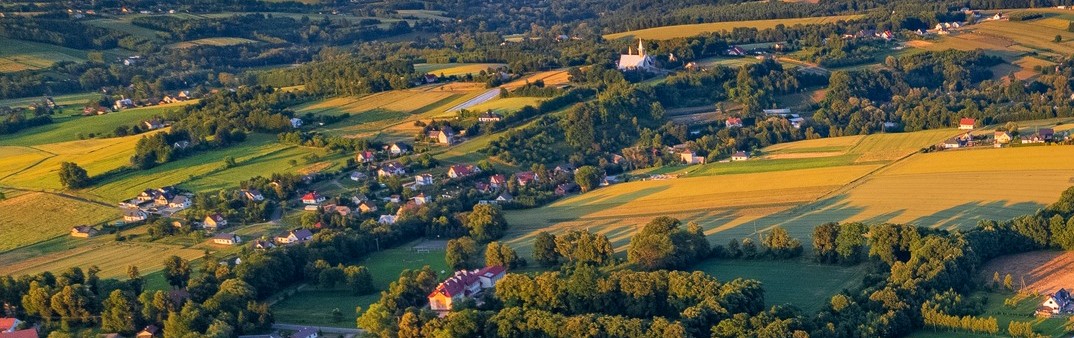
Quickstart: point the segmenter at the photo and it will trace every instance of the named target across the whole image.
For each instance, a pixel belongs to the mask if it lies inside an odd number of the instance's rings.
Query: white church
[[[639,39],[638,48],[638,53],[635,55],[632,48],[628,51],[628,54],[621,55],[617,65],[618,70],[641,70],[648,71],[654,69],[655,65],[653,59],[646,54],[643,42]]]

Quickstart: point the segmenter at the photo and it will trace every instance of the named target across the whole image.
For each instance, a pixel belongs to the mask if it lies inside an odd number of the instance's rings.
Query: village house
[[[206,216],[201,226],[206,230],[214,232],[227,226],[228,223],[226,218],[222,215],[218,213],[216,213]]]
[[[123,211],[123,218],[124,222],[131,223],[143,221],[148,218],[148,214],[140,209],[127,209]]]
[[[478,117],[478,121],[484,123],[498,122],[502,120],[503,116],[490,110],[483,113]]]
[[[130,99],[126,98],[121,98],[123,99],[116,100],[113,105],[113,110],[116,111],[123,109],[135,107],[135,106],[134,102]]]
[[[360,181],[365,179],[368,177],[365,173],[356,170],[356,171],[351,172],[350,176],[348,177],[353,181]]]
[[[302,126],[304,121],[299,118],[291,118],[290,121],[291,126],[294,128],[298,128]]]
[[[227,245],[233,245],[238,244],[242,242],[240,237],[232,233],[220,233],[213,236],[212,241],[214,244]]]
[[[555,167],[554,167],[552,171],[554,175],[572,175],[576,169],[573,165],[569,164],[562,164]]]
[[[257,189],[243,189],[242,192],[244,197],[249,200],[257,202],[265,200],[264,199],[264,197],[262,193]]]
[[[277,243],[283,245],[289,245],[297,243],[301,243],[306,241],[311,240],[313,235],[311,231],[307,229],[298,229],[282,233],[274,238]]]
[[[509,203],[513,201],[513,196],[510,194],[505,192],[496,197],[495,201],[498,203]]]
[[[10,333],[15,331],[15,330],[22,321],[15,318],[5,317],[0,317],[0,333]]]
[[[445,126],[438,130],[429,131],[427,136],[430,142],[434,143],[445,144],[449,145],[455,143],[455,133],[450,126]]]
[[[179,209],[185,209],[191,207],[191,201],[187,196],[183,195],[177,195],[168,202],[168,208]]]
[[[397,220],[397,216],[393,215],[381,215],[378,219],[378,223],[388,225],[394,224]]]
[[[377,173],[379,177],[388,177],[401,176],[407,174],[404,166],[398,162],[390,162],[385,164],[378,169]]]
[[[705,158],[701,156],[696,155],[693,151],[686,151],[681,153],[680,154],[680,158],[682,162],[689,165],[696,164],[705,164]]]
[[[735,117],[726,118],[725,125],[728,128],[739,128],[743,126],[743,123],[741,118]]]
[[[958,129],[961,130],[972,130],[975,128],[976,120],[972,118],[961,118],[960,120]]]
[[[731,157],[731,161],[745,161],[749,159],[749,155],[745,152],[743,151],[739,151],[734,153]]]
[[[524,172],[520,172],[516,174],[516,178],[519,185],[524,187],[536,180],[536,174],[531,171],[526,171]]]
[[[159,129],[165,127],[165,123],[159,119],[157,118],[152,118],[154,119],[147,120],[143,122],[143,126],[145,130],[154,130]]]
[[[193,224],[184,220],[173,220],[171,223],[172,227],[176,229],[184,229],[189,227]]]
[[[159,331],[158,327],[154,325],[148,325],[142,330],[136,334],[136,338],[149,338],[156,337]]]
[[[556,186],[554,193],[558,196],[563,196],[570,193],[577,191],[580,187],[574,183],[563,183]]]
[[[70,235],[77,238],[87,238],[95,236],[98,234],[98,230],[91,226],[87,225],[81,225],[72,228]]]
[[[413,202],[417,205],[421,205],[432,202],[433,198],[431,195],[427,195],[423,193],[419,193],[419,194],[415,196],[412,198]]]
[[[254,241],[251,245],[254,249],[259,250],[267,250],[272,249],[276,247],[275,244],[270,241],[262,240],[259,239]]]
[[[618,62],[617,63],[617,69],[625,71],[631,71],[635,70],[642,71],[649,71],[655,69],[655,62],[650,56],[646,54],[645,48],[642,40],[638,40],[638,52],[635,56],[633,49],[629,49],[627,54],[621,54]]]
[[[367,151],[359,151],[356,156],[356,161],[359,163],[370,163],[374,161],[375,161],[375,154],[371,151],[365,150]]]
[[[413,150],[410,146],[404,143],[392,143],[388,148],[390,155],[400,155],[409,153]]]
[[[359,211],[362,213],[368,213],[377,211],[377,206],[373,204],[368,201],[362,201],[358,206]]]
[[[744,56],[748,53],[745,50],[738,46],[731,46],[731,47],[726,50],[725,50],[724,54],[728,55],[729,56]]]
[[[994,141],[996,145],[1007,144],[1011,142],[1012,138],[1010,134],[1008,132],[1004,131],[995,131],[994,136]]]
[[[309,327],[304,328],[300,329],[291,334],[290,338],[319,338],[319,333],[318,329]]]
[[[501,174],[495,174],[490,177],[489,181],[489,185],[490,187],[495,189],[499,189],[506,186],[506,178]]]
[[[308,205],[316,205],[321,203],[325,201],[326,199],[324,196],[319,194],[315,191],[312,191],[302,196],[304,197],[301,198],[302,203]]]
[[[447,173],[448,177],[454,179],[458,178],[462,178],[474,175],[481,172],[481,170],[475,166],[467,164],[461,164],[459,165],[454,165],[450,166]]]
[[[191,142],[186,140],[181,140],[174,143],[173,144],[173,148],[176,149],[185,149],[191,146]]]
[[[436,289],[428,295],[430,309],[434,311],[441,312],[442,315],[447,312],[453,310],[454,304],[465,299],[474,297],[484,291],[495,287],[495,284],[505,276],[505,269],[501,266],[490,266],[475,270],[462,270],[458,271],[451,277],[437,285]]]
[[[1046,299],[1038,309],[1036,314],[1043,316],[1049,316],[1065,313],[1069,313],[1074,312],[1074,302],[1072,302],[1070,292],[1062,288],[1054,293],[1048,295]]]
[[[434,180],[432,175],[430,174],[421,174],[415,176],[415,185],[421,186],[434,184]]]
[[[10,331],[0,331],[0,337],[5,338],[38,338],[39,336],[36,328],[31,328],[20,330],[14,330],[14,326]]]

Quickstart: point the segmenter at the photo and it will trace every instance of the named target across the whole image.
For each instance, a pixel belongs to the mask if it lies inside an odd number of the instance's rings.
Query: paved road
[[[480,104],[486,102],[495,98],[499,95],[500,91],[499,87],[490,89],[478,96],[466,101],[447,110],[448,112],[452,112],[461,110],[469,108]]]
[[[281,323],[272,324],[272,329],[295,331],[307,328],[314,328],[324,333],[329,333],[347,335],[354,335],[363,333],[364,330],[353,328],[344,328],[330,327],[316,326],[304,325]]]

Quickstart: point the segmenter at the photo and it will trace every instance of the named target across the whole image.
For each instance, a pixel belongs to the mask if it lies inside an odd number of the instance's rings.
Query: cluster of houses
[[[191,197],[187,194],[180,193],[175,187],[169,186],[153,189],[146,189],[134,198],[118,203],[123,213],[123,221],[127,223],[134,223],[144,221],[152,214],[157,214],[163,216],[169,216],[179,211],[189,208],[192,202]]]
[[[449,278],[437,285],[436,289],[428,295],[429,306],[431,310],[436,311],[442,317],[452,310],[455,304],[467,299],[472,299],[495,287],[496,283],[504,277],[506,270],[501,266],[488,266],[483,268],[474,270],[463,270],[457,271]]]
[[[1071,136],[1068,132],[1058,133],[1053,128],[1037,128],[1034,133],[1022,135],[1015,137],[1008,131],[998,130],[994,132],[990,139],[987,137],[975,138],[971,133],[975,128],[976,124],[976,120],[972,118],[961,118],[958,129],[966,132],[946,140],[941,145],[941,149],[958,149],[990,144],[994,147],[998,148],[1017,143],[1022,144],[1041,144],[1045,143],[1069,141]]]
[[[189,91],[180,91],[173,95],[165,95],[161,98],[149,98],[138,100],[131,99],[124,96],[114,101],[111,107],[105,107],[97,105],[88,105],[83,108],[82,115],[101,115],[120,110],[139,107],[154,106],[160,104],[166,104],[186,101],[194,98]],[[124,64],[135,64],[141,61],[141,57],[133,56],[123,60]]]
[[[882,39],[888,41],[895,39],[895,35],[892,31],[888,30],[880,31],[872,29],[863,29],[853,34],[848,33],[841,36],[844,39]]]

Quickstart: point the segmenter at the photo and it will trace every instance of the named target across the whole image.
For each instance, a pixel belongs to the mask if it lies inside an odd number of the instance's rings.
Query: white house
[[[738,151],[733,154],[731,158],[731,161],[745,161],[749,159],[749,155],[746,152],[742,151]]]
[[[302,126],[303,125],[303,121],[299,118],[292,118],[291,117],[290,122],[293,128],[298,128]]]
[[[230,233],[221,233],[213,236],[212,242],[215,244],[228,245],[233,245],[241,243],[241,238],[237,235]]]

